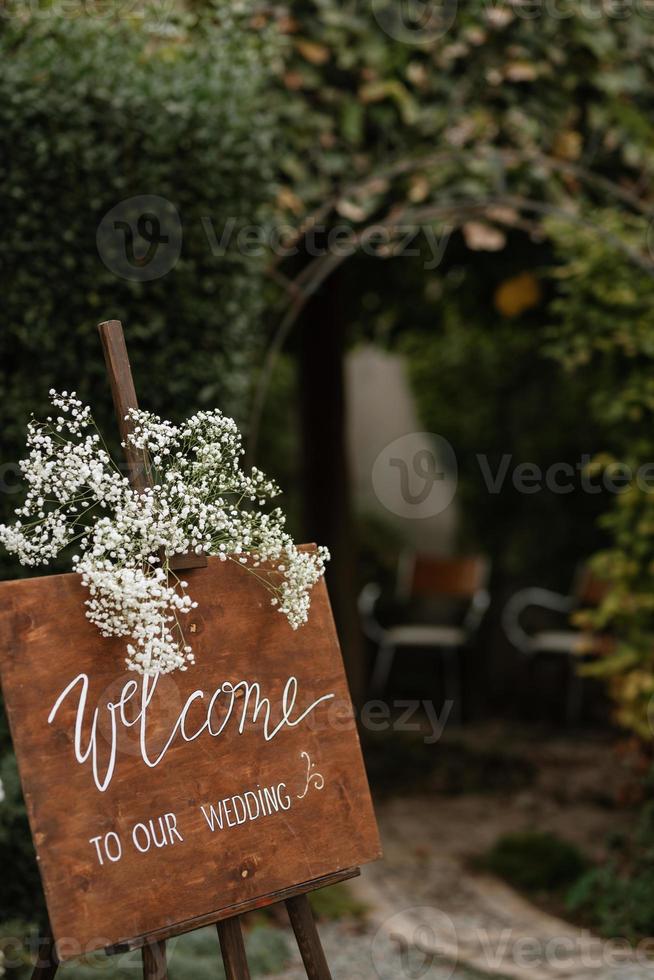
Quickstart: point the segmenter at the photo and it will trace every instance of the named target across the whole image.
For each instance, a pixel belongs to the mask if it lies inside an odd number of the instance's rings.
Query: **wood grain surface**
[[[0,583],[0,674],[51,922],[62,961],[91,949],[128,944],[135,937],[167,934],[172,927],[225,910],[276,902],[283,890],[376,859],[381,852],[343,667],[324,582],[315,587],[309,624],[296,631],[271,607],[263,587],[240,565],[211,558],[207,567],[185,571],[191,596],[200,604],[184,621],[197,665],[164,677],[144,690],[142,679],[124,669],[124,639],[104,639],[84,615],[85,592],[76,574]],[[86,701],[81,697],[87,676]]]
[[[98,328],[108,376],[129,479],[134,488],[142,490],[152,485],[152,479],[148,469],[148,461],[145,454],[135,449],[130,443],[128,438],[134,427],[128,420],[128,412],[139,407],[129,360],[124,332],[120,321],[112,320],[99,323]],[[178,570],[196,567],[207,567],[206,555],[189,552],[182,555],[170,556],[169,567]]]
[[[146,454],[132,446],[128,438],[134,427],[128,419],[128,412],[132,409],[138,409],[138,402],[135,389],[121,321],[111,320],[98,325],[99,332],[104,354],[118,426],[131,484],[137,489],[143,489],[151,484],[147,469]]]

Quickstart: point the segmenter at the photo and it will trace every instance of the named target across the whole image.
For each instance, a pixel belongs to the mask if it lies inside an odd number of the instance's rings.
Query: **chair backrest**
[[[416,552],[406,552],[401,557],[398,571],[397,596],[402,599],[417,598],[431,598],[441,596],[472,599],[477,592],[486,587],[490,568],[488,559],[482,556],[443,558],[428,554]]]

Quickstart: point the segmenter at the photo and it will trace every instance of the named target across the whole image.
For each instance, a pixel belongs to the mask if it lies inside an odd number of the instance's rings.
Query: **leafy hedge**
[[[268,40],[234,17],[192,32],[170,24],[159,32],[147,20],[64,18],[48,16],[21,23],[14,19],[0,23],[0,128],[6,145],[0,163],[2,237],[0,241],[0,400],[4,406],[3,464],[20,459],[28,413],[44,411],[49,387],[73,388],[97,407],[99,420],[114,430],[96,327],[98,321],[117,317],[125,322],[137,387],[146,406],[178,416],[208,404],[238,411],[259,341],[264,257],[238,255],[234,243],[225,255],[215,254],[216,240],[230,218],[235,226],[263,221],[274,190],[272,152],[276,131],[275,114],[269,98]],[[146,281],[131,281],[116,274],[112,254],[106,267],[95,240],[102,217],[121,202],[137,194],[165,198],[179,214],[182,232],[180,259],[166,275]],[[0,494],[3,519],[14,505],[14,494]],[[109,243],[121,248],[120,232]],[[2,471],[10,485],[17,478]],[[160,233],[170,231],[164,219]],[[5,563],[5,574],[16,571]]]
[[[551,227],[562,262],[557,300],[554,304],[550,350],[577,382],[591,381],[593,388],[587,409],[603,426],[614,451],[598,455],[592,464],[597,474],[612,467],[622,483],[602,521],[609,534],[609,547],[594,557],[595,570],[609,587],[598,608],[578,615],[581,624],[601,632],[607,631],[616,639],[610,653],[585,668],[585,672],[605,680],[614,700],[616,722],[638,735],[644,746],[651,747],[654,719],[654,442],[652,419],[654,402],[654,274],[631,261],[621,250],[611,248],[593,230],[581,234],[557,223]],[[618,222],[616,215],[600,212],[596,224],[614,237],[618,231],[637,255],[645,251],[650,232],[642,216]]]
[[[608,187],[586,187],[575,167],[620,180],[639,191],[636,174],[652,176],[652,80],[654,76],[654,14],[647,4],[624,4],[624,15],[576,3],[557,13],[549,5],[473,0],[464,4],[401,4],[393,0],[363,2],[336,0],[298,0],[270,5],[288,39],[288,57],[282,81],[292,96],[287,102],[286,125],[296,150],[281,161],[293,193],[285,199],[290,214],[320,205],[334,193],[339,220],[358,224],[400,202],[413,206],[456,198],[477,201],[489,193],[501,196],[507,190],[559,204],[573,213]],[[567,174],[543,163],[543,156],[573,167]],[[508,162],[498,151],[514,151]]]
[[[606,864],[588,869],[571,888],[567,896],[567,906],[572,912],[583,915],[589,925],[603,936],[625,938],[634,944],[645,938],[649,944],[654,928],[654,806],[649,802],[642,807],[634,830],[627,835],[617,835],[608,842],[612,848]]]

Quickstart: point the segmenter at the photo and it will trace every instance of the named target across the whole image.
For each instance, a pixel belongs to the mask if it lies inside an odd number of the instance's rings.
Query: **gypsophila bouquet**
[[[135,490],[110,457],[88,408],[73,394],[49,392],[57,415],[42,422],[32,419],[28,428],[28,457],[21,464],[29,489],[15,525],[0,525],[0,542],[25,565],[45,564],[70,545],[77,549],[72,561],[89,591],[87,615],[105,636],[127,637],[127,668],[148,675],[186,669],[195,658],[183,634],[182,619],[196,605],[168,563],[171,556],[192,551],[238,562],[250,570],[271,594],[271,601],[295,629],[308,620],[311,588],[322,575],[329,556],[325,547],[311,552],[299,551],[285,529],[285,519],[279,507],[266,513],[259,508],[280,492],[276,485],[255,467],[249,474],[241,470],[242,440],[235,422],[217,410],[199,412],[178,427],[146,411],[133,410],[128,414],[131,446],[143,455],[143,464],[153,486]]]

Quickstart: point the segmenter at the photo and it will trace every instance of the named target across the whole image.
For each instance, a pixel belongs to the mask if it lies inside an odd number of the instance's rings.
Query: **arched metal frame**
[[[482,199],[461,199],[420,207],[394,205],[383,218],[378,218],[359,229],[352,228],[353,250],[346,254],[326,253],[311,260],[292,281],[279,271],[280,259],[272,262],[270,276],[284,287],[289,300],[267,350],[255,388],[249,422],[246,457],[249,465],[255,460],[262,417],[275,364],[296,322],[310,298],[345,260],[362,248],[383,228],[391,230],[401,224],[425,224],[447,221],[454,227],[459,227],[472,217],[482,215],[492,209],[510,208],[523,216],[517,224],[529,231],[539,231],[542,225],[524,216],[553,216],[592,230],[614,248],[620,250],[636,265],[654,277],[654,262],[609,231],[587,218],[561,205],[505,192],[508,171],[517,165],[528,164],[545,172],[575,179],[649,219],[654,217],[651,207],[634,193],[580,165],[542,154],[484,147],[445,151],[414,159],[402,159],[360,181],[347,186],[342,192],[311,214],[302,222],[289,246],[297,245],[316,224],[334,211],[339,201],[357,196],[375,181],[390,181],[449,163],[484,159],[497,166],[496,181],[501,191]],[[502,221],[501,212],[491,215],[495,223],[516,228],[516,221]]]

